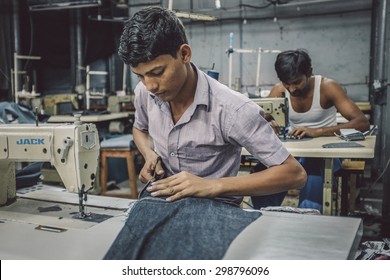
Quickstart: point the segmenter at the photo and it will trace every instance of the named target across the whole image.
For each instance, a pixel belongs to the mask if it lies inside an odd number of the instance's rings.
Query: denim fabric
[[[189,197],[173,202],[166,202],[163,198],[145,197],[135,203],[123,228],[103,259],[158,259],[163,260],[180,259],[184,260],[191,259],[222,259],[231,242],[245,227],[261,216],[261,212],[248,212],[236,206],[210,199]]]
[[[17,189],[31,186],[38,183],[40,180],[41,174],[41,170],[44,164],[43,162],[34,162],[21,169],[15,171],[16,181],[16,187]]]
[[[35,116],[32,110],[24,107],[18,104],[10,102],[0,102],[0,123],[6,123],[4,124],[13,123],[28,124],[35,123]]]

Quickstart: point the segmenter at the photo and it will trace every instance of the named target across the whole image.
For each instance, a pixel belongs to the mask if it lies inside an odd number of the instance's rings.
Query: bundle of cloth
[[[128,212],[128,219],[103,259],[120,260],[128,259],[189,260],[222,259],[230,244],[241,231],[261,216],[260,211],[247,211],[235,205],[220,201],[211,199],[189,197],[173,202],[167,202],[164,197],[151,197],[147,191],[141,191],[140,199],[133,203]]]

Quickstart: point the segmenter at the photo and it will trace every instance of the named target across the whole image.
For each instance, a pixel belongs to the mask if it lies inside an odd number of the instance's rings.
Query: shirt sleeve
[[[134,90],[135,96],[134,103],[135,111],[135,115],[133,127],[137,128],[139,130],[147,132],[149,130],[148,119],[148,100],[149,94],[145,89],[142,83],[138,83]]]
[[[247,149],[249,153],[266,166],[269,167],[275,165],[279,165],[285,161],[289,155],[289,153],[280,140],[270,125],[264,118],[264,112],[262,108],[253,102],[250,101],[245,103],[240,107],[229,114],[226,124],[226,131],[228,140]]]

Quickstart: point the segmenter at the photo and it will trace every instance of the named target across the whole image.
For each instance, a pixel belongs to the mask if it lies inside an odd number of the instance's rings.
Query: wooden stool
[[[336,174],[336,176],[341,177],[341,210],[340,215],[345,216],[347,215],[349,211],[354,211],[356,206],[356,200],[359,195],[360,191],[358,187],[358,180],[360,175],[361,177],[364,173],[365,165],[365,161],[359,161],[357,160],[353,161],[349,159],[345,159],[342,163],[342,167]]]
[[[136,182],[136,174],[134,164],[134,155],[132,150],[130,146],[129,136],[127,136],[122,139],[115,139],[110,143],[108,142],[112,139],[102,141],[101,146],[101,195],[108,196],[119,197],[123,197],[128,198],[137,199],[138,193]],[[107,158],[125,158],[127,163],[127,167],[129,180],[130,190],[130,194],[125,193],[111,192],[107,192],[107,187],[108,169]],[[125,140],[124,145],[120,144],[121,140]]]

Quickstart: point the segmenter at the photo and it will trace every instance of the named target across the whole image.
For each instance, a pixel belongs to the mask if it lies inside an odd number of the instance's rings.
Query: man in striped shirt
[[[244,195],[268,195],[302,187],[306,180],[306,173],[300,164],[289,154],[264,118],[264,111],[259,106],[243,95],[234,91],[208,76],[191,62],[192,53],[182,23],[173,12],[159,7],[149,7],[139,11],[126,23],[120,41],[119,54],[124,63],[129,64],[133,73],[141,80],[135,89],[135,121],[133,127],[134,142],[146,161],[139,175],[141,181],[145,182],[152,179],[152,175],[156,174],[164,178],[153,182],[147,189],[151,196],[166,197],[166,201],[174,201],[184,197],[199,197],[221,199],[231,202],[239,203]],[[242,146],[246,148],[249,152],[268,168],[260,172],[243,176],[236,176],[239,170]]]

